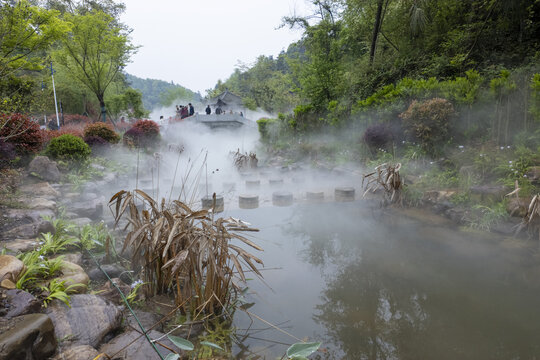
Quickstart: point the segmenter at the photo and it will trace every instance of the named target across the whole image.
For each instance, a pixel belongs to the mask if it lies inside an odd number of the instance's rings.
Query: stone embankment
[[[81,227],[85,225],[103,221],[112,223],[111,217],[104,217],[107,199],[97,194],[103,189],[113,189],[120,175],[115,173],[106,173],[101,179],[88,183],[78,191],[69,184],[60,183],[62,175],[55,163],[46,157],[38,156],[31,163],[23,175],[22,183],[17,190],[18,203],[11,207],[0,208],[0,296],[0,360],[26,359],[85,360],[98,358],[100,353],[115,354],[115,359],[150,359],[157,358],[155,351],[140,333],[140,329],[130,320],[121,297],[116,288],[106,281],[104,274],[78,246],[70,246],[68,252],[62,252],[64,258],[56,281],[66,281],[65,286],[76,285],[69,290],[70,297],[69,306],[58,300],[51,301],[47,307],[43,306],[43,299],[17,288],[17,282],[26,267],[16,256],[39,248],[43,240],[40,236],[45,233],[55,234],[54,220],[59,214]],[[107,264],[102,267],[126,296],[131,290],[131,280],[122,264]],[[153,339],[163,336],[159,327],[149,334]],[[160,351],[165,357],[170,351],[160,345]],[[156,322],[153,317],[145,326],[150,327]],[[173,348],[167,339],[161,343]],[[105,257],[100,257],[99,262],[105,262]]]

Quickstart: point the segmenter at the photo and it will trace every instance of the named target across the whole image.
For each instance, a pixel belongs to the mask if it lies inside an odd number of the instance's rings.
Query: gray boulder
[[[41,302],[36,299],[33,295],[25,291],[18,289],[12,289],[10,290],[0,291],[0,317],[4,317],[6,319],[10,319],[17,316],[40,312],[41,306]]]
[[[56,182],[60,180],[61,176],[57,166],[56,162],[52,161],[46,156],[36,156],[30,163],[28,169],[30,174],[47,181],[51,181]]]
[[[37,360],[46,359],[55,353],[57,345],[52,321],[47,315],[41,314],[30,314],[16,317],[9,320],[0,320],[0,360],[11,360],[18,359],[31,360],[35,359]]]
[[[28,196],[44,198],[50,200],[56,199],[60,195],[58,191],[53,188],[48,182],[38,182],[40,183],[26,185],[19,187],[18,190],[22,193]]]
[[[89,345],[93,347],[100,345],[106,335],[117,330],[121,327],[122,314],[119,308],[99,296],[86,294],[80,294],[71,296],[70,307],[59,301],[52,302],[47,309],[47,313],[53,321],[55,330],[55,334],[58,339],[63,339],[63,346],[78,345]]]
[[[95,359],[99,354],[97,350],[92,347],[88,345],[79,345],[65,348],[60,348],[58,354],[51,359],[53,360],[88,360]]]
[[[96,220],[100,218],[103,212],[103,204],[97,199],[93,199],[95,200],[77,202],[69,205],[69,210],[75,213],[80,217],[84,217]]]
[[[25,270],[25,266],[22,261],[13,256],[9,255],[0,255],[0,286],[11,289],[13,289],[21,273]]]
[[[152,346],[142,334],[137,331],[128,331],[128,332],[121,334],[114,338],[108,343],[104,345],[99,349],[100,353],[104,353],[108,355],[117,354],[114,359],[137,360],[148,360],[159,359],[158,355]],[[155,343],[156,347],[163,357],[165,357],[172,352],[159,344],[163,344],[168,347],[177,350],[178,353],[182,355],[182,351],[179,349],[165,336],[164,338]],[[155,340],[165,335],[152,329],[148,334],[151,340]]]
[[[126,271],[126,269],[119,265],[115,264],[105,264],[100,267],[112,278],[119,278],[122,273]],[[107,279],[104,273],[98,268],[94,267],[88,271],[88,275],[90,279],[95,281],[98,280],[105,280]]]

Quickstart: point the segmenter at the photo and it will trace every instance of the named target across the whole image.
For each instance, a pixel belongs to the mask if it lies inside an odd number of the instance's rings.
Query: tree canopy
[[[137,49],[130,41],[125,27],[118,24],[113,17],[101,11],[89,12],[83,15],[65,14],[65,19],[72,26],[69,34],[62,42],[62,46],[55,54],[55,59],[68,70],[72,76],[91,90],[95,95],[100,103],[103,120],[105,122],[105,92],[110,84],[115,80],[118,74],[126,65],[130,57]]]

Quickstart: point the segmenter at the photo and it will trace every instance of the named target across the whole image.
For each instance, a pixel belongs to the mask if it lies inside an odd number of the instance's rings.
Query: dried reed
[[[384,163],[376,167],[374,172],[364,175],[362,181],[362,186],[365,190],[363,196],[365,197],[367,193],[376,191],[379,189],[383,189],[383,199],[386,204],[392,204],[399,203],[401,206],[403,201],[402,194],[403,186],[404,184],[401,178],[399,171],[401,168],[401,163],[397,163],[395,166],[391,164]]]
[[[189,299],[182,307],[182,313],[201,314],[220,314],[231,305],[241,284],[236,280],[245,281],[244,271],[247,265],[258,277],[263,277],[254,263],[262,264],[261,260],[232,242],[235,238],[252,248],[262,251],[260,247],[237,232],[257,230],[236,219],[213,219],[207,210],[194,211],[183,202],[176,200],[166,205],[163,198],[160,205],[147,194],[140,190],[129,192],[122,190],[113,196],[109,204],[117,222],[126,214],[130,229],[124,242],[122,252],[129,247],[132,253],[132,268],[140,273],[141,279],[146,283],[145,290],[147,295],[173,292],[178,305]],[[141,198],[145,210],[139,211],[135,203],[135,198]]]
[[[235,152],[231,152],[233,159],[234,166],[239,170],[241,170],[253,168],[257,168],[258,162],[258,160],[255,153],[251,152],[250,151],[249,156],[247,153],[243,154],[241,153],[239,149]]]
[[[522,220],[522,222],[518,225],[517,229],[516,234],[525,229],[528,229],[529,233],[534,233],[534,232],[538,233],[539,241],[539,247],[540,245],[540,194],[536,194],[532,199],[529,205],[526,213]]]

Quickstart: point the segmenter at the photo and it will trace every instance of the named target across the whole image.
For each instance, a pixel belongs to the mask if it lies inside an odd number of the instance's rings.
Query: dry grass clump
[[[127,216],[130,229],[123,246],[122,253],[127,247],[132,250],[132,268],[140,273],[141,279],[146,283],[145,290],[147,295],[152,295],[173,292],[178,305],[183,304],[182,309],[183,313],[200,314],[219,314],[230,305],[240,287],[240,283],[236,280],[245,281],[246,266],[261,278],[262,276],[255,263],[262,264],[261,260],[232,242],[235,238],[252,248],[262,251],[260,247],[238,233],[242,231],[257,231],[236,219],[215,219],[207,210],[194,211],[183,202],[176,200],[166,206],[164,198],[160,205],[142,190],[136,190],[132,192],[120,191],[111,198],[110,203],[117,224],[123,214]],[[144,209],[140,212],[137,205],[142,202]]]
[[[239,149],[235,152],[231,152],[233,159],[234,166],[239,170],[250,169],[257,168],[258,162],[258,160],[255,153],[251,152],[250,151],[249,155],[246,153],[242,154]]]
[[[529,205],[526,213],[521,222],[517,228],[517,233],[525,229],[528,229],[529,233],[538,233],[539,239],[540,242],[540,194],[536,194],[532,199]]]
[[[380,189],[383,189],[383,199],[386,204],[395,204],[399,202],[400,206],[403,202],[402,193],[404,183],[401,178],[399,171],[401,168],[401,162],[395,165],[384,163],[376,167],[374,172],[364,175],[362,181],[362,185],[365,190],[363,196],[365,197],[368,192],[375,192]]]

